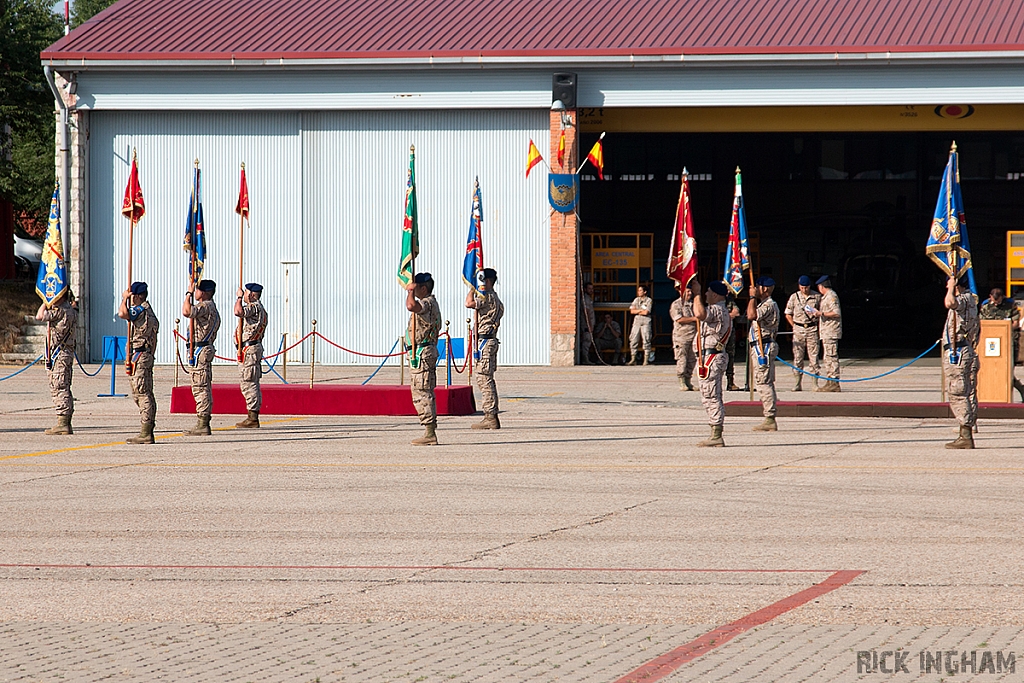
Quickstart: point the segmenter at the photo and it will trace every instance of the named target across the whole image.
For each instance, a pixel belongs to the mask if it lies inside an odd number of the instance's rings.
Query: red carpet
[[[312,389],[307,385],[273,385],[262,385],[263,402],[260,415],[377,415],[410,416],[415,415],[409,386],[377,385],[319,385]],[[473,390],[469,385],[435,388],[438,415],[469,415],[476,412]],[[213,389],[213,414],[246,415],[245,401],[237,384],[214,384]],[[179,386],[172,389],[170,413],[195,413],[195,406],[190,386]]]
[[[952,414],[947,403],[940,403],[824,401],[815,402],[777,401],[777,416],[782,417],[836,417],[840,416],[863,417],[936,418],[953,418]],[[997,419],[1024,419],[1024,404],[979,403],[978,418]],[[756,417],[762,416],[762,404],[758,401],[732,401],[725,403],[726,415],[731,416]]]

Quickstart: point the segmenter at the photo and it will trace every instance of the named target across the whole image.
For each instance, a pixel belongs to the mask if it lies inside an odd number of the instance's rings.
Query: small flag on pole
[[[200,172],[197,160],[194,172],[194,179],[192,193],[190,198],[186,229],[183,244],[183,249],[190,253],[189,266],[188,270],[191,284],[198,283],[202,276],[207,253],[201,196],[201,181]]]
[[[526,170],[526,177],[528,178],[531,170],[537,165],[543,161],[541,154],[532,139],[529,142],[528,156]]]
[[[463,268],[463,280],[470,286],[479,291],[479,283],[477,275],[484,267],[482,240],[482,198],[478,178],[474,184],[474,190],[471,217]]]
[[[403,288],[407,287],[413,280],[415,274],[413,270],[413,262],[419,253],[418,220],[415,181],[415,151],[411,146],[405,203],[405,211],[403,223],[401,260],[397,275],[397,279]]]
[[[241,174],[239,196],[236,205],[235,212],[246,219],[249,217],[249,195],[244,164],[241,166]]]
[[[586,157],[597,169],[599,179],[603,180],[603,167],[604,163],[603,158],[603,140],[605,133],[603,132]]]
[[[144,200],[139,179],[137,160],[137,155],[133,149],[133,155],[129,179],[126,188],[123,201],[122,214],[131,221],[136,222],[144,216],[145,212]]]
[[[733,206],[729,239],[726,254],[723,279],[733,294],[738,294],[744,289],[744,271],[750,268],[745,215],[742,191],[742,182],[740,170],[737,166],[735,178],[734,202]]]
[[[560,166],[564,168],[565,159],[566,143],[566,138],[564,128],[561,132],[559,141],[557,158]]]
[[[60,218],[60,188],[57,182],[52,196],[49,219],[36,284],[36,292],[42,299],[48,309],[68,291],[68,280],[62,242]]]
[[[698,265],[688,182],[688,171],[684,168],[682,175],[681,189],[669,255],[667,262],[667,274],[669,278],[677,282],[684,289],[696,275]]]
[[[961,191],[959,172],[958,153],[954,142],[951,149],[943,175],[935,211],[926,247],[926,253],[947,276],[952,276],[958,279],[967,274],[972,293],[977,294],[971,258],[971,249],[968,237],[965,211]]]

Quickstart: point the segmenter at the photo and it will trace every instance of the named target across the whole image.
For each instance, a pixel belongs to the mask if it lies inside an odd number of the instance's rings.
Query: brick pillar
[[[577,333],[577,295],[578,289],[577,254],[578,225],[575,213],[565,214],[553,212],[550,219],[551,277],[551,345],[550,362],[552,366],[571,366],[576,363]],[[558,166],[558,147],[562,130],[561,121],[562,112],[552,111],[550,115],[550,154],[548,158],[554,172],[573,173],[578,165],[578,150],[576,120],[576,110],[566,112],[572,125],[565,128],[566,144],[566,161],[564,170]]]

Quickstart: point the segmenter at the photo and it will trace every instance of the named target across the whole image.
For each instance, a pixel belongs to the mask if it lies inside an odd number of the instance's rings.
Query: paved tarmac
[[[1024,680],[1023,424],[1013,420],[981,421],[975,451],[945,451],[956,425],[947,420],[808,418],[781,420],[778,434],[752,433],[756,418],[728,418],[725,450],[693,447],[709,432],[697,393],[680,392],[671,365],[647,367],[500,368],[496,379],[503,398],[500,432],[471,431],[472,417],[440,418],[438,448],[409,447],[419,428],[411,418],[274,417],[260,431],[232,429],[236,417],[214,416],[212,438],[180,436],[195,418],[166,414],[174,368],[157,368],[158,444],[140,447],[123,443],[138,430],[137,410],[129,398],[98,398],[109,389],[109,374],[75,377],[75,436],[47,437],[40,431],[54,422],[44,371],[36,366],[0,386],[0,681],[721,681]],[[938,401],[939,369],[933,359],[877,381],[845,385],[842,395],[780,392],[783,399]],[[360,382],[372,368],[323,368],[316,375],[328,382]],[[892,361],[855,361],[844,366],[844,377],[869,376],[896,366]],[[388,367],[373,382],[395,383],[398,372]],[[216,366],[216,381],[236,377],[233,367]],[[781,389],[792,388],[789,372],[779,372]],[[292,379],[309,371],[292,365]]]

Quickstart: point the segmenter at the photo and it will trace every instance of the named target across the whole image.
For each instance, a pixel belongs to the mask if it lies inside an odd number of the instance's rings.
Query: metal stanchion
[[[475,343],[473,337],[472,319],[467,317],[466,321],[467,325],[466,348],[465,352],[467,355],[467,366],[468,370],[467,375],[467,383],[472,386],[473,364],[473,356],[475,349]]]
[[[288,337],[287,332],[283,333],[282,350],[282,356],[281,360],[282,364],[282,371],[281,375],[284,382],[287,383],[287,350],[288,346],[287,339]]]
[[[446,320],[445,323],[445,346],[446,366],[447,370],[446,377],[446,387],[451,387],[452,367],[452,354],[453,350],[450,341],[450,336],[449,331],[450,321]]]
[[[316,342],[316,330],[317,320],[313,319],[312,322],[312,338],[311,336],[312,343],[311,352],[310,375],[310,388],[313,389],[314,377],[315,358]]]
[[[406,346],[404,342],[404,336],[399,338],[399,345],[401,350],[400,361],[400,385],[404,385],[405,370],[406,354]]]
[[[180,363],[178,362],[179,338],[179,328],[180,318],[175,318],[175,334],[174,338],[176,350],[174,365],[175,372],[174,373],[174,387],[178,387],[179,373],[179,367]]]

